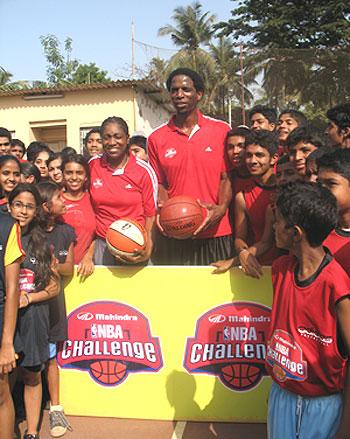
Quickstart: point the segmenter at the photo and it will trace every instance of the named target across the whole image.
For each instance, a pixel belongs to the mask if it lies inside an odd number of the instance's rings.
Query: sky
[[[189,5],[192,0],[150,0],[146,1],[126,0],[0,0],[0,16],[4,24],[0,28],[0,65],[13,74],[12,80],[46,80],[46,61],[40,41],[40,35],[55,34],[63,44],[65,37],[71,37],[73,41],[72,57],[83,63],[95,62],[100,68],[107,70],[112,80],[129,79],[131,72],[131,22],[134,22],[135,40],[167,50],[145,49],[138,44],[135,45],[135,64],[143,69],[153,56],[168,58],[176,49],[169,36],[157,37],[158,28],[168,24],[174,24],[171,18],[175,7]],[[238,3],[230,0],[201,0],[202,10],[216,15],[219,21],[227,21],[230,17],[230,11]]]

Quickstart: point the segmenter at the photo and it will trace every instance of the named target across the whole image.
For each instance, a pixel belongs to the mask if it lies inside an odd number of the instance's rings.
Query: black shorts
[[[154,265],[173,265],[202,266],[209,265],[214,262],[220,260],[228,259],[234,256],[234,252],[233,239],[232,235],[228,235],[214,238],[198,239],[191,239],[181,240],[165,237],[158,232],[155,240],[154,249],[151,259]]]

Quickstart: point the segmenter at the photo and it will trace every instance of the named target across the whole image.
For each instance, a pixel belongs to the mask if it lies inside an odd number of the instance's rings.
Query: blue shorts
[[[339,428],[341,419],[343,402],[341,393],[332,395],[319,397],[304,397],[287,391],[283,389],[277,384],[273,383],[269,396],[268,407],[268,439],[327,439],[332,438]]]
[[[56,358],[57,354],[57,343],[51,343],[50,341],[49,346],[49,360]]]

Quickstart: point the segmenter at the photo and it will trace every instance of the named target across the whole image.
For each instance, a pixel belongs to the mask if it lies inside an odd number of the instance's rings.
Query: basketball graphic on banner
[[[255,386],[257,381],[259,381],[264,374],[262,369],[253,364],[241,363],[238,363],[225,366],[221,369],[221,380],[226,382],[226,386],[238,391],[247,390]]]
[[[101,360],[90,364],[90,374],[94,380],[102,384],[107,385],[114,385],[118,383],[126,377],[126,373],[127,369],[126,365],[121,362],[116,361],[112,360]]]

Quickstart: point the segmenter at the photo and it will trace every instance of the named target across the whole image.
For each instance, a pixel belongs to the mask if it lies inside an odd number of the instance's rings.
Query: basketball
[[[177,196],[167,200],[164,204],[160,211],[160,216],[159,221],[166,234],[170,237],[178,239],[187,239],[191,237],[194,231],[198,229],[205,217],[205,210],[199,205],[197,201],[187,196]]]
[[[143,226],[133,220],[127,219],[119,219],[112,223],[109,227],[106,234],[106,243],[109,250],[113,255],[120,256],[132,256],[135,250],[142,250],[145,248],[147,240],[147,234]]]
[[[95,381],[104,385],[115,385],[120,383],[126,376],[127,368],[124,363],[111,360],[101,360],[90,364],[90,374]]]
[[[279,381],[284,382],[286,379],[286,373],[281,367],[276,364],[273,367],[273,371],[274,375]]]
[[[237,364],[232,364],[222,367],[220,375],[221,380],[226,386],[235,390],[247,390],[256,385],[262,376],[261,368],[253,364],[243,363],[235,363]]]

